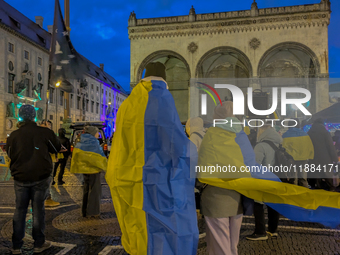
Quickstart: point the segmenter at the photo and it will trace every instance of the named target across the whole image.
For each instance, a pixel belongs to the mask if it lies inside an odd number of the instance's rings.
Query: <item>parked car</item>
[[[108,138],[105,137],[105,130],[106,126],[105,122],[99,122],[95,121],[89,122],[90,121],[84,122],[86,121],[80,122],[73,122],[70,128],[72,131],[70,140],[71,144],[71,154],[76,144],[80,139],[80,136],[83,132],[85,126],[89,125],[97,127],[99,129],[99,133],[100,135],[98,139],[102,147],[105,154],[106,155],[108,155]]]

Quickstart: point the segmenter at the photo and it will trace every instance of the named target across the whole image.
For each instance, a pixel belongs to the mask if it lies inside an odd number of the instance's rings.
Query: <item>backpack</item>
[[[285,182],[294,183],[294,181],[295,177],[293,177],[296,170],[294,166],[295,166],[295,162],[292,156],[287,152],[285,148],[283,148],[281,143],[278,148],[272,141],[265,140],[261,142],[266,143],[272,147],[272,148],[275,152],[275,167],[279,167],[281,169],[281,166],[282,167],[290,171],[281,171],[283,170],[272,172],[275,174],[280,178],[282,182]]]

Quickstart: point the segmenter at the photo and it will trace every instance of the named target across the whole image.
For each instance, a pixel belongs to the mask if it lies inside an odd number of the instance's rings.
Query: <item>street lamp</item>
[[[59,82],[57,82],[55,86],[58,87],[59,87],[61,83]]]

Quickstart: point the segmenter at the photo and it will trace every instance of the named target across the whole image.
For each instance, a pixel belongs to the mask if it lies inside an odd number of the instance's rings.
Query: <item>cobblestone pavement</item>
[[[71,175],[66,169],[64,180],[66,184],[62,186],[53,185],[52,196],[54,200],[58,201],[62,204],[55,208],[46,208],[46,240],[52,241],[53,247],[40,254],[43,255],[103,255],[126,254],[120,242],[121,233],[112,203],[109,189],[102,175],[102,188],[103,192],[100,218],[85,219],[81,217],[80,208],[82,193],[82,188],[79,176]],[[340,254],[340,229],[333,230],[325,228],[318,224],[295,222],[290,221],[284,218],[280,219],[279,235],[277,239],[269,239],[265,241],[247,241],[244,237],[252,233],[254,226],[254,217],[245,217],[242,224],[239,248],[239,255],[248,255],[301,254],[331,255]],[[6,177],[6,168],[0,168],[0,255],[11,255],[12,219],[15,207],[13,181],[8,173]],[[25,242],[23,249],[23,255],[33,255],[33,241],[31,235],[31,208],[27,215],[27,224]],[[199,219],[198,223],[200,231],[200,240],[197,254],[207,254],[206,249],[204,219]]]

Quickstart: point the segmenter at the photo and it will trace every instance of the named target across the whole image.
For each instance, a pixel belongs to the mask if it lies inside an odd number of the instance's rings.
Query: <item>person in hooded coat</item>
[[[269,141],[274,143],[274,145],[278,147],[282,142],[282,138],[278,132],[274,128],[269,125],[265,125],[259,128],[257,138],[257,144],[254,149],[256,160],[256,162],[264,166],[275,166],[275,151],[269,144],[263,141]],[[249,240],[254,240],[252,241],[261,240],[268,240],[268,235],[272,237],[278,237],[277,230],[279,219],[279,214],[273,209],[267,206],[268,212],[268,232],[266,233],[265,223],[264,204],[260,201],[255,201],[254,206],[255,226],[255,230],[252,235],[245,237]]]
[[[338,158],[335,146],[333,144],[332,138],[329,132],[325,129],[324,123],[322,119],[316,119],[308,133],[312,141],[314,149],[314,157],[312,161],[311,159],[311,164],[314,164],[317,168],[320,164],[321,169],[327,167],[326,173],[323,172],[322,175],[318,175],[318,172],[313,173],[309,173],[309,178],[316,179],[317,188],[322,188],[333,191],[335,188],[333,185],[333,172],[329,171],[332,164],[338,162]],[[324,178],[325,182],[322,181]]]
[[[237,248],[243,215],[243,208],[240,194],[236,191],[222,188],[211,185],[206,185],[202,192],[201,199],[201,214],[204,215],[206,226],[206,234],[207,250],[210,255],[238,255]],[[227,101],[215,107],[213,119],[225,119],[229,122],[226,124],[222,124],[209,128],[203,140],[199,154],[199,166],[202,162],[206,162],[205,158],[212,158],[206,155],[210,152],[216,150],[216,143],[209,143],[213,137],[220,137],[217,142],[222,143],[219,151],[222,150],[226,153],[225,158],[229,158],[228,151],[233,149],[229,145],[234,143],[235,137],[238,133],[243,132],[243,127],[239,124],[230,125],[230,120],[240,122],[233,114],[233,102]],[[203,165],[215,165],[216,163],[222,166],[224,162],[209,162],[209,160]],[[241,150],[238,156],[242,157]],[[249,141],[248,142],[248,147],[251,148]],[[232,161],[227,162],[233,165]],[[199,173],[198,178],[202,177]]]

